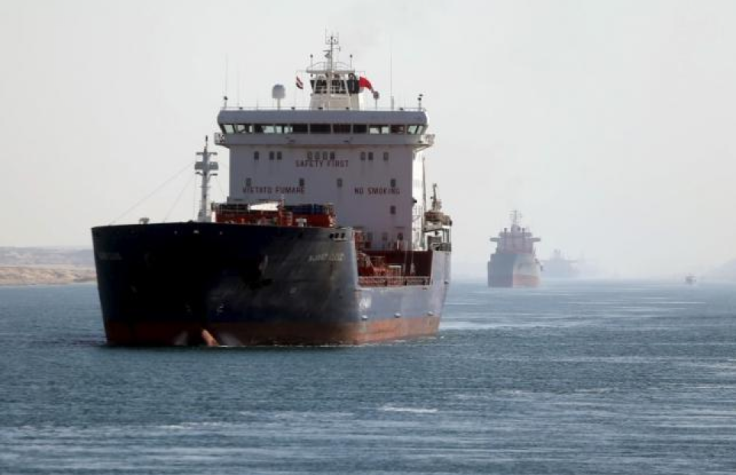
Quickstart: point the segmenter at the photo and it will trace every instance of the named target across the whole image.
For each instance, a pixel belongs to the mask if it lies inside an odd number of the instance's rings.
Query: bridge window
[[[339,134],[363,134],[367,133],[372,134],[409,134],[416,135],[424,133],[426,126],[417,124],[407,126],[402,124],[396,125],[370,124],[278,124],[220,124],[221,131],[226,134],[250,134],[254,133],[259,134],[305,134],[309,133],[318,134],[328,134],[332,133]]]
[[[396,188],[397,180],[394,178],[393,177],[390,181],[390,187],[392,188]]]
[[[276,156],[277,160],[282,160],[282,153],[281,151],[277,151]]]
[[[373,157],[373,152],[368,152],[368,159],[369,161],[373,161],[374,155]]]
[[[317,80],[312,79],[310,82],[313,89],[314,93],[321,94],[322,94],[327,92],[327,81],[323,79]]]
[[[275,156],[275,152],[274,151],[270,151],[269,154],[269,160],[274,160]]]
[[[384,151],[383,156],[384,161],[388,161],[389,159],[389,152],[385,152]]]
[[[343,182],[342,178],[337,178],[337,186],[338,188],[342,188],[343,186]]]
[[[366,152],[364,151],[363,150],[360,154],[360,159],[363,161],[367,160],[366,159]]]
[[[330,152],[329,157],[330,160],[335,160],[336,156],[334,151],[332,152]]]
[[[370,125],[369,128],[369,133],[372,134],[388,134],[389,132],[389,126],[387,125]]]
[[[333,80],[332,81],[332,92],[334,93],[341,94],[345,94],[346,92],[346,86],[344,81],[337,79]]]
[[[329,124],[311,124],[310,128],[311,132],[311,133],[318,134],[328,134],[330,133],[331,125]]]
[[[327,151],[323,151],[322,154],[322,158],[323,160],[327,160],[328,158],[328,153]]]
[[[299,187],[304,187],[305,185],[305,180],[304,178],[300,178],[299,181]]]
[[[250,178],[246,178],[245,181],[245,186],[247,187],[251,187],[252,185],[252,179]]]
[[[313,157],[313,153],[312,151],[308,151],[307,154],[307,158],[311,160]]]
[[[395,205],[391,205],[390,208],[390,214],[395,215],[396,213],[396,207]]]
[[[253,159],[255,160],[259,160],[260,156],[259,151],[254,151],[253,155]]]

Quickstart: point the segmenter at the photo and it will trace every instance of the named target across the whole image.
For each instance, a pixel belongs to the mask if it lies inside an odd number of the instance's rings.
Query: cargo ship
[[[541,238],[534,237],[530,231],[520,225],[521,214],[517,211],[512,211],[510,228],[505,228],[496,237],[490,238],[491,242],[497,243],[497,248],[491,256],[487,265],[488,287],[535,287],[539,285],[541,266],[536,257],[534,245]]]
[[[542,261],[543,269],[543,274],[545,278],[560,279],[571,279],[579,277],[579,271],[576,260],[572,260],[565,257],[561,250],[555,249],[551,257],[549,259]]]
[[[364,73],[339,60],[339,42],[336,36],[327,37],[323,60],[314,61],[295,77],[295,88],[309,95],[309,107],[282,106],[287,89],[279,83],[272,88],[273,108],[228,107],[226,97],[217,117],[219,132],[214,135],[214,143],[229,150],[229,194],[223,203],[210,203],[210,179],[219,167],[206,141],[194,169],[201,178],[201,197],[196,221],[99,226],[92,229],[99,293],[106,337],[110,345],[206,345],[210,346],[359,344],[436,335],[450,279],[452,220],[443,212],[436,185],[429,194],[425,181],[426,150],[434,144],[421,94],[415,107],[378,107],[380,96]]]

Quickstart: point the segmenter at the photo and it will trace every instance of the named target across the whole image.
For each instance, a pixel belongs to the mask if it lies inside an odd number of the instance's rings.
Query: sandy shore
[[[91,268],[75,267],[7,266],[0,266],[0,286],[6,285],[60,285],[77,283],[92,282],[96,280],[95,270]]]

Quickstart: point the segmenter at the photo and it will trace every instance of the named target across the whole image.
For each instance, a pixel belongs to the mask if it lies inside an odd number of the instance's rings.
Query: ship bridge
[[[538,237],[534,237],[530,230],[521,226],[520,222],[522,215],[515,209],[511,214],[511,227],[503,229],[498,235],[498,237],[492,237],[489,241],[497,243],[497,253],[522,253],[535,254],[534,244],[542,240]]]
[[[324,52],[325,61],[315,63],[312,58],[310,66],[296,76],[296,87],[302,89],[306,86],[311,89],[309,108],[300,109],[295,106],[282,108],[281,102],[285,97],[285,88],[281,85],[274,86],[272,95],[277,104],[274,109],[234,107],[224,106],[217,117],[221,132],[214,139],[221,145],[260,144],[290,144],[377,145],[409,145],[422,148],[432,145],[434,137],[425,133],[428,125],[427,115],[421,104],[421,94],[415,108],[378,109],[379,93],[365,75],[352,68],[352,54],[350,63],[340,62],[337,58],[340,48],[336,36],[330,36],[327,40],[327,48]],[[369,90],[375,102],[375,108],[365,109],[364,97]],[[303,81],[300,74],[308,75],[308,85]]]
[[[426,249],[428,245],[425,234],[427,205],[424,150],[434,145],[434,136],[428,133],[428,117],[419,97],[415,108],[379,109],[378,103],[380,96],[370,81],[349,64],[336,60],[339,47],[335,37],[329,37],[324,61],[314,63],[296,77],[296,88],[311,90],[309,108],[281,107],[287,91],[281,84],[273,87],[274,108],[223,107],[218,116],[220,131],[215,137],[215,143],[230,149],[230,189],[228,203],[249,204],[277,201],[292,204],[333,204],[338,223],[362,231],[369,249]],[[365,97],[374,99],[368,108],[364,103]]]
[[[422,110],[368,111],[344,110],[296,109],[248,110],[238,109],[222,109],[217,117],[221,132],[215,136],[216,143],[223,146],[252,144],[289,145],[314,145],[329,144],[333,146],[372,145],[404,145],[425,148],[433,144],[434,136],[426,133],[428,122],[426,112]]]

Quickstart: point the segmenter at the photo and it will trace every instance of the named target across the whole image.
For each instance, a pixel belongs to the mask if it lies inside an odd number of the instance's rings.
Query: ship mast
[[[210,177],[215,175],[218,168],[218,163],[209,158],[218,154],[215,152],[208,152],[208,138],[206,135],[204,148],[202,152],[197,152],[196,155],[202,157],[202,160],[195,162],[195,168],[196,174],[202,176],[200,209],[199,210],[197,220],[199,222],[211,222],[210,203],[209,191],[210,183]]]
[[[335,50],[339,51],[339,39],[332,33],[329,38],[325,40],[329,48],[325,50],[325,56],[327,60],[326,69],[327,84],[328,92],[330,95],[336,92],[333,86],[333,79],[335,79],[335,59],[334,61]]]
[[[513,226],[520,227],[520,220],[522,216],[521,213],[517,210],[513,210],[511,214],[512,228]]]

